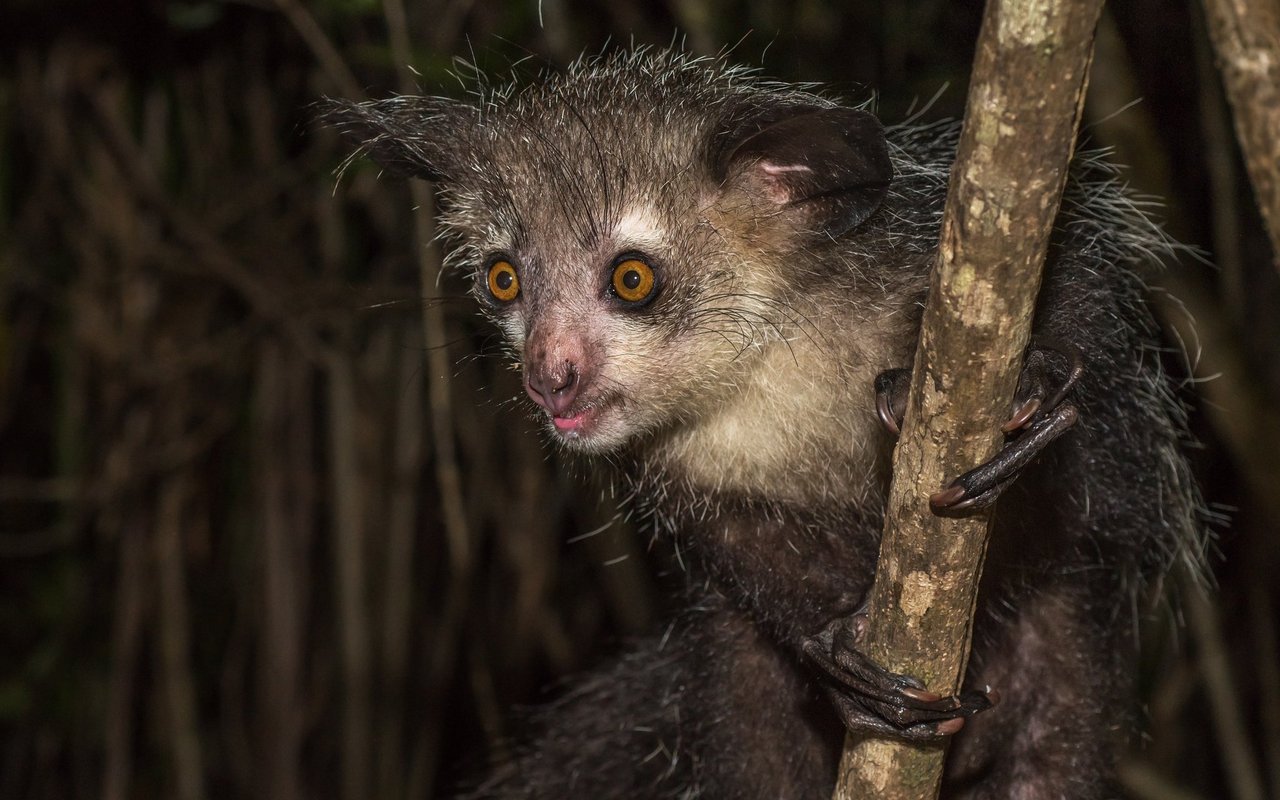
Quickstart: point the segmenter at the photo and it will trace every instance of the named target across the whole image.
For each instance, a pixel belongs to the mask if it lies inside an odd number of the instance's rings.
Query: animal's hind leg
[[[970,667],[974,680],[998,685],[1003,701],[993,709],[970,720],[966,730],[956,737],[948,763],[945,798],[1018,798],[1026,800],[1096,800],[1117,795],[1114,784],[1114,757],[1133,723],[1128,702],[1123,638],[1088,619],[1088,608],[1097,608],[1097,597],[1085,598],[1083,586],[1074,596],[1065,589],[1054,587],[1021,597],[1012,619],[984,620],[975,649],[981,660]]]
[[[568,695],[534,714],[538,735],[520,748],[471,798],[668,798],[687,797],[795,800],[830,797],[842,732],[830,709],[807,679],[797,658],[768,641],[742,613],[719,602],[685,614],[667,635],[646,642],[605,669],[583,677]]]
[[[676,796],[693,781],[691,763],[686,748],[691,721],[684,708],[684,665],[660,646],[660,640],[647,641],[606,667],[575,678],[573,687],[566,695],[533,711],[525,722],[530,728],[507,762],[497,765],[487,781],[463,796],[469,800],[484,798],[513,799],[660,797]]]

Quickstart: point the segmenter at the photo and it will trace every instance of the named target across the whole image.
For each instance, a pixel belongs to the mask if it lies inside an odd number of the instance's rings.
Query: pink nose
[[[525,388],[532,400],[554,415],[561,415],[571,408],[577,396],[580,383],[578,370],[574,362],[564,361],[551,366],[540,365],[526,371]]]

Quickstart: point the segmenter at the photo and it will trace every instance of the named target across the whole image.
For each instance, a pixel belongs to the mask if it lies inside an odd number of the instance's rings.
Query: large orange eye
[[[493,263],[489,268],[487,284],[489,291],[494,298],[504,303],[514,300],[519,294],[520,289],[518,276],[514,266],[509,262],[502,259]]]
[[[642,302],[650,298],[655,288],[655,276],[651,267],[643,261],[635,258],[630,258],[620,262],[615,266],[612,277],[612,288],[616,295],[624,301],[634,303]]]

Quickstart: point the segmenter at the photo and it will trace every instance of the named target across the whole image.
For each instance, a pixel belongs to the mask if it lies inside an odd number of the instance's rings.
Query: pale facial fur
[[[582,337],[594,345],[598,372],[583,401],[592,419],[582,429],[560,430],[545,409],[538,410],[552,439],[572,450],[598,455],[632,447],[651,465],[669,476],[720,491],[770,495],[797,502],[866,503],[871,497],[847,497],[849,487],[878,487],[873,474],[883,469],[889,441],[872,414],[873,379],[880,371],[903,362],[901,331],[860,323],[855,303],[831,304],[828,297],[789,296],[767,251],[758,247],[759,230],[740,231],[741,208],[722,208],[709,197],[702,209],[689,209],[697,224],[682,226],[684,238],[702,238],[695,264],[670,255],[688,249],[689,241],[676,243],[660,209],[639,204],[628,209],[591,251],[562,242],[529,244],[529,251],[553,252],[555,267],[521,280],[522,300],[498,310],[498,321],[527,369],[526,336],[537,327]],[[642,321],[601,295],[601,266],[625,251],[650,255],[663,271],[664,290],[678,291],[679,270],[716,275],[715,285],[701,295],[701,319],[674,330]],[[476,245],[477,249],[511,250],[511,245]],[[821,332],[834,330],[849,332],[838,341]]]

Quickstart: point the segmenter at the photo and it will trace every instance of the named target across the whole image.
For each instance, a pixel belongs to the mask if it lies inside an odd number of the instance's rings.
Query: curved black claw
[[[1028,349],[1013,402],[1013,410],[1009,419],[1002,427],[1003,432],[1008,433],[1028,427],[1038,416],[1058,407],[1085,372],[1083,355],[1074,345],[1049,337],[1037,337]],[[900,432],[906,408],[911,376],[909,369],[898,368],[882,371],[874,381],[877,414],[884,428],[896,437]]]
[[[936,513],[952,515],[990,506],[1029,463],[1050,443],[1078,421],[1079,413],[1075,405],[1064,400],[1084,373],[1084,360],[1078,349],[1068,343],[1040,337],[1031,346],[1025,360],[1014,401],[1014,413],[1002,428],[1005,433],[1020,432],[989,460],[952,481],[948,486],[930,497],[930,505]]]
[[[877,414],[882,424],[892,435],[897,436],[900,432],[905,412],[910,383],[911,373],[909,369],[897,368],[881,372],[874,380]]]
[[[1084,359],[1079,349],[1069,343],[1047,337],[1037,337],[1031,344],[1025,357],[1013,403],[1015,411],[1002,428],[1005,433],[1029,426],[1041,412],[1047,413],[1060,405],[1084,373]]]
[[[936,741],[961,729],[967,717],[993,706],[999,698],[990,690],[965,692],[958,695],[944,696],[926,690],[918,679],[888,671],[859,651],[856,646],[865,628],[865,613],[838,619],[817,635],[805,641],[802,650],[819,670],[825,688],[842,720],[851,731],[889,736],[910,741]]]
[[[1017,477],[1020,471],[1038,455],[1051,442],[1075,424],[1079,416],[1076,407],[1070,403],[1063,403],[1043,417],[1034,421],[1028,430],[1008,444],[990,460],[954,480],[947,488],[930,496],[930,505],[936,513],[952,513],[982,508],[990,505]]]

